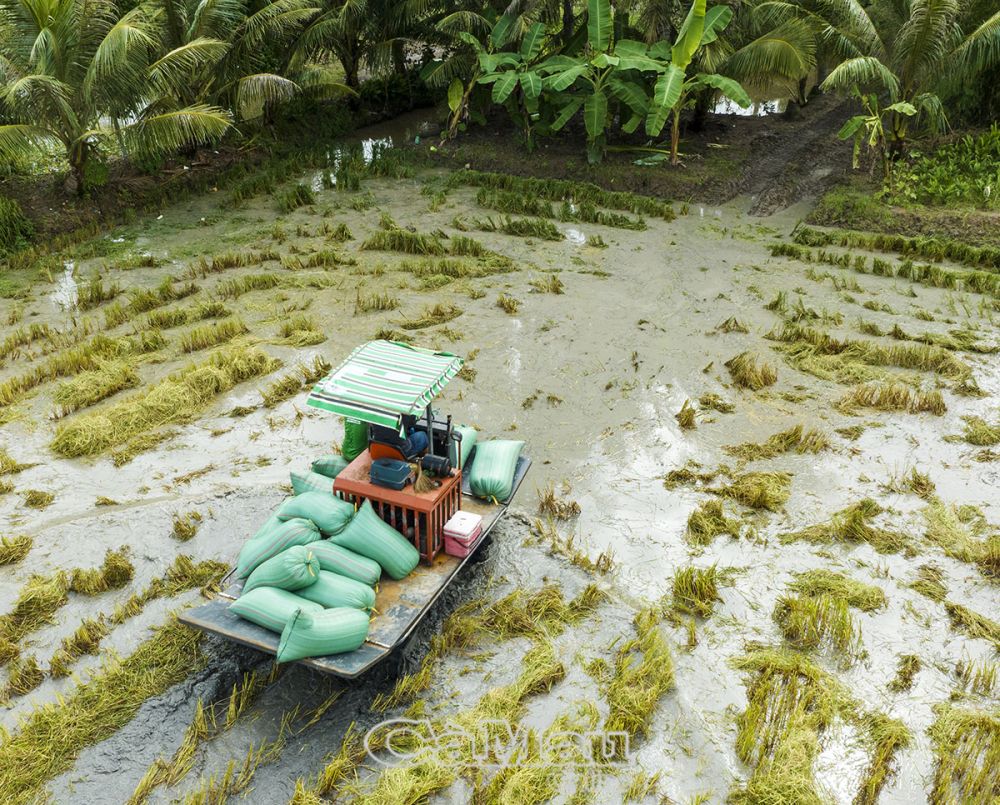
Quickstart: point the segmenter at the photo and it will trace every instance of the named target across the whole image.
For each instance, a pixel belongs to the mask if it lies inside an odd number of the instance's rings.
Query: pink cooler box
[[[445,553],[452,556],[463,558],[467,556],[473,549],[482,535],[482,516],[464,511],[459,511],[448,520],[443,529]]]

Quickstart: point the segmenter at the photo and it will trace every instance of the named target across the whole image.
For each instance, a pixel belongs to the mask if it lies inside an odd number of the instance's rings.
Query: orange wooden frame
[[[417,494],[411,484],[399,491],[372,484],[370,479],[371,455],[366,450],[334,478],[333,490],[345,499],[358,505],[368,499],[376,512],[389,524],[409,539],[417,549],[423,561],[430,563],[443,549],[443,526],[461,507],[461,472],[454,469],[451,476],[442,480],[439,488]]]

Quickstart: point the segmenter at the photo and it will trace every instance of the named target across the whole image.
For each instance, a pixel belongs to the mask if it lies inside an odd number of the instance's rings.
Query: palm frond
[[[166,53],[150,66],[148,72],[151,83],[170,92],[178,92],[192,81],[192,77],[195,72],[218,62],[229,51],[230,43],[208,38],[198,38]]]
[[[850,92],[857,88],[876,87],[886,90],[894,100],[898,99],[899,91],[899,82],[893,72],[876,57],[867,56],[848,59],[833,69],[821,85],[821,89],[842,92]]]
[[[13,163],[33,151],[45,151],[47,146],[60,143],[58,138],[51,132],[41,127],[28,124],[9,124],[0,126],[0,163]]]
[[[216,141],[222,137],[232,124],[230,112],[217,107],[200,104],[144,117],[122,130],[129,153],[153,155],[167,154],[189,145]]]
[[[805,20],[792,18],[739,49],[727,60],[721,72],[757,88],[765,88],[771,83],[781,80],[797,80],[809,74],[816,64],[816,41],[813,30]]]
[[[250,120],[260,116],[268,104],[286,101],[293,97],[300,89],[296,83],[284,77],[271,73],[257,73],[240,78],[237,83],[235,104],[239,119]]]

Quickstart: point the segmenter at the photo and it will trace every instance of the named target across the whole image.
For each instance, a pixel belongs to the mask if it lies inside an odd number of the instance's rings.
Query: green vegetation
[[[0,194],[0,255],[25,248],[31,240],[34,234],[34,227],[24,214],[20,204],[16,201]]]
[[[720,599],[718,593],[719,574],[716,565],[701,569],[690,566],[678,569],[675,573],[672,588],[672,607],[677,611],[705,617],[710,616],[716,601]]]
[[[810,526],[802,530],[780,534],[779,539],[784,543],[800,540],[818,544],[841,542],[850,544],[867,543],[880,553],[896,553],[906,548],[910,542],[907,536],[903,533],[877,527],[871,524],[872,519],[883,513],[883,508],[871,498],[865,498],[834,514],[830,521]]]
[[[750,461],[772,458],[780,454],[794,451],[799,454],[817,453],[830,447],[828,437],[820,431],[813,429],[804,430],[803,425],[799,424],[774,434],[763,443],[746,443],[722,448],[729,454]]]
[[[41,795],[48,780],[71,767],[80,751],[110,736],[130,721],[143,701],[164,691],[204,664],[204,655],[200,652],[201,633],[172,622],[159,630],[124,660],[110,660],[101,671],[71,692],[59,702],[40,705],[23,718],[16,731],[0,743],[0,798],[9,803],[28,803]]]
[[[777,371],[769,364],[763,361],[758,362],[758,357],[748,352],[743,352],[728,360],[725,364],[737,386],[755,391],[759,391],[765,387],[774,384],[777,380]]]
[[[795,574],[796,578],[788,587],[791,591],[813,598],[826,595],[843,600],[850,606],[869,612],[883,608],[886,604],[886,595],[880,588],[858,581],[840,573],[824,569],[817,569]]]
[[[30,550],[33,544],[33,538],[27,535],[20,535],[13,537],[6,537],[0,538],[0,565],[7,565],[16,563],[25,557]]]
[[[696,545],[709,545],[719,534],[728,534],[734,537],[738,537],[740,533],[740,522],[726,517],[724,511],[722,502],[718,500],[708,500],[703,503],[690,514],[687,523],[687,540]]]
[[[931,152],[911,155],[911,159],[895,167],[893,183],[886,188],[893,200],[945,206],[964,205],[996,210],[1000,204],[1000,194],[995,190],[1000,184],[1000,170],[996,167],[1000,162],[1000,128],[995,122],[990,129],[976,136],[966,135]]]
[[[212,354],[205,362],[182,369],[140,394],[94,413],[80,414],[62,423],[57,428],[51,448],[58,454],[69,457],[98,454],[110,448],[127,443],[165,425],[189,421],[213,399],[243,381],[270,373],[280,364],[257,348],[239,347],[225,349]]]
[[[750,508],[776,511],[781,508],[790,496],[791,482],[791,474],[783,472],[749,472],[734,477],[731,483],[718,490],[718,494],[732,499]]]
[[[949,704],[943,704],[936,707],[937,718],[929,730],[936,759],[936,765],[930,800],[934,803],[945,803],[954,801],[985,802],[995,795],[995,774],[1000,762],[1000,718],[995,711],[975,710]]]

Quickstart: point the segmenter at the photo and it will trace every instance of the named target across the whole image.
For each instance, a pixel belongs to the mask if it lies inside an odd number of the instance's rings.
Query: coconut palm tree
[[[164,154],[187,144],[219,139],[232,123],[228,112],[208,103],[162,106],[162,89],[150,67],[157,45],[151,24],[141,7],[120,16],[113,0],[0,0],[0,103],[6,122],[0,126],[0,161],[13,161],[36,149],[63,148],[79,193],[85,192],[92,156],[115,134],[120,145],[130,153]]]
[[[886,127],[887,148],[897,154],[903,150],[912,121],[936,131],[946,127],[945,100],[956,88],[973,81],[986,70],[1000,63],[1000,13],[994,0],[873,0],[867,4],[857,0],[777,0],[763,3],[761,8],[781,17],[803,19],[815,27],[826,50],[840,60],[822,83],[822,89],[851,94],[857,91],[875,91],[887,97],[890,104],[908,104],[918,111],[915,116],[893,113]]]
[[[266,68],[288,60],[281,54],[301,24],[315,13],[304,0],[279,0],[263,4],[251,13],[247,0],[217,0],[207,3],[197,0],[150,0],[147,7],[154,20],[162,53],[150,67],[150,76],[161,91],[161,103],[166,106],[214,103],[230,109],[242,120],[258,117],[268,104],[288,99],[299,89],[295,82]]]

